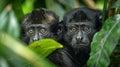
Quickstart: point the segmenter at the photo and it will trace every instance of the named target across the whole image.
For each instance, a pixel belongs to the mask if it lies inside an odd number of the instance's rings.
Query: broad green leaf
[[[19,30],[20,32],[18,22],[14,12],[15,11],[9,10],[6,8],[0,13],[0,31],[3,31],[8,33],[12,36],[16,38],[19,37],[20,33]]]
[[[7,31],[11,36],[15,37],[19,37],[20,33],[20,31],[17,19],[14,12],[12,11],[9,12],[9,16],[8,20],[9,18],[8,23]]]
[[[108,66],[110,62],[109,56],[115,48],[117,44],[120,37],[120,15],[116,15],[116,16],[109,18],[103,25],[103,26],[102,30],[95,35],[93,39],[93,41],[91,45],[91,50],[90,57],[87,64],[89,65],[87,66],[94,67],[108,67]]]
[[[0,11],[1,13],[3,9],[7,6],[10,1],[11,0],[0,0]]]
[[[5,64],[7,65],[5,66],[14,67],[54,67],[54,65],[52,64],[44,58],[40,56],[39,56],[32,51],[30,50],[22,44],[16,40],[12,38],[12,37],[7,34],[2,32],[2,34],[0,31],[0,62],[4,63]],[[5,67],[4,65],[3,67]]]
[[[13,0],[12,3],[12,9],[14,12],[18,21],[20,22],[20,21],[23,17],[24,14],[23,13],[21,5],[21,1],[20,3],[21,0]]]
[[[120,9],[120,0],[118,0],[113,4],[112,8],[116,8]]]
[[[61,21],[63,18],[64,13],[65,15],[65,11],[60,4],[59,4],[53,0],[46,0],[46,5],[47,9],[48,9],[55,12],[60,18]]]
[[[113,67],[120,67],[120,38],[116,47],[110,56],[110,66]]]
[[[0,66],[3,67],[9,67],[8,63],[7,63],[6,59],[0,56]]]
[[[75,6],[74,0],[64,0],[65,6],[68,11],[76,7]]]
[[[22,5],[22,7],[24,14],[28,13],[32,11],[34,7],[34,1],[36,0],[25,0],[25,1]]]
[[[6,10],[3,10],[0,14],[0,31],[6,31],[6,30],[8,26],[7,27],[8,21],[8,15],[7,17],[8,13]],[[4,20],[3,21],[3,19],[4,19]]]
[[[28,47],[39,54],[40,55],[44,57],[46,57],[54,51],[59,48],[60,48],[64,47],[59,43],[52,39],[41,39],[43,40],[36,41],[29,45]]]
[[[96,4],[97,8],[102,10],[104,5],[103,5],[105,0],[97,0]]]

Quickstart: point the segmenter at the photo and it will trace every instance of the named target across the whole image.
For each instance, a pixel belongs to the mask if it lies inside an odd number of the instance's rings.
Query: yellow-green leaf
[[[9,35],[3,32],[0,32],[0,67],[1,67],[1,63],[2,63],[2,67],[50,67],[54,67],[56,66],[44,58],[40,56],[39,56],[35,53],[26,47],[24,45],[14,38],[13,38]],[[6,66],[5,65],[3,66],[3,64],[6,64]]]
[[[43,55],[41,56],[46,57],[50,54],[57,49],[64,47],[59,43],[52,39],[41,39],[43,40],[36,41],[29,45],[28,47],[39,54],[39,55]]]

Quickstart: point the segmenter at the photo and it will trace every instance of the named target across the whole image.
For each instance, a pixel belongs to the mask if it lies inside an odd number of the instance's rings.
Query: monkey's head
[[[100,30],[102,24],[101,23],[101,19],[100,15],[101,17],[101,12],[97,10],[93,10],[88,8],[77,8],[79,9],[74,9],[74,10],[68,13],[64,16],[63,22],[65,26],[65,31],[63,32],[65,32],[64,36],[64,40],[69,43],[70,46],[73,47],[73,51],[74,50],[77,52],[79,52],[80,49],[83,49],[87,47],[90,47],[90,44],[92,40],[93,36],[96,32]]]
[[[23,40],[24,41],[28,44],[34,41],[39,40],[45,38],[50,38],[57,39],[57,34],[56,36],[57,32],[56,34],[58,28],[57,27],[59,20],[58,16],[54,13],[51,11],[46,10],[48,9],[41,8],[40,9],[36,9],[34,10],[30,13],[25,16],[22,21],[21,25],[22,31],[21,36]]]

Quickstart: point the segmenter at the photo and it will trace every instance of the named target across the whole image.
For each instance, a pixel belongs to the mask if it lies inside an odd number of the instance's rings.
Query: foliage
[[[52,39],[41,39],[43,40],[36,41],[30,44],[28,47],[37,53],[41,56],[46,57],[50,54],[57,49],[64,47],[59,43]]]
[[[119,8],[120,10],[120,6],[119,3],[120,5],[120,0],[118,0],[113,4],[112,8]]]
[[[23,44],[19,42],[7,34],[6,33],[0,32],[0,67],[6,67],[4,66],[9,67],[54,67],[54,65],[47,61],[46,60],[46,59],[42,57],[37,55],[26,47],[24,46],[23,45]]]
[[[106,67],[110,66],[113,67],[119,67],[120,65],[119,66],[120,62],[119,64],[120,58],[119,60],[120,55],[119,57],[120,51],[119,43],[120,41],[120,14],[116,14],[119,13],[120,13],[119,7],[120,9],[120,4],[117,4],[120,2],[119,0],[112,2],[114,1],[110,0],[111,3],[110,4],[108,0],[105,0],[104,6],[103,19],[103,26],[100,32],[99,32],[95,35],[91,44],[91,50],[90,57],[87,63],[88,66],[91,67]],[[110,17],[109,16],[108,14],[110,13],[106,13],[112,10],[113,12],[113,9],[112,8],[116,9],[114,10],[114,14],[111,14],[114,16]],[[107,15],[108,17],[106,21],[106,19]]]
[[[120,3],[119,5],[120,0],[0,0],[0,67],[41,67],[54,67],[54,64],[53,64],[46,59],[44,58],[47,56],[53,51],[56,49],[61,48],[63,47],[58,43],[50,39],[51,43],[47,43],[47,40],[43,41],[39,41],[35,42],[29,46],[31,49],[35,49],[38,53],[35,52],[31,50],[24,46],[22,45],[24,45],[19,39],[20,34],[20,30],[19,23],[24,15],[32,11],[33,9],[43,7],[41,8],[46,8],[54,12],[59,16],[61,21],[65,13],[71,10],[71,9],[86,6],[95,9],[101,9],[103,8],[103,4],[104,2],[103,21],[103,26],[101,31],[95,35],[93,40],[91,48],[91,52],[90,54],[91,56],[87,63],[89,67],[106,67],[110,64],[114,67],[118,67],[120,66],[111,62],[120,62],[120,56],[116,56],[116,54],[120,54],[120,19],[119,15],[117,15],[116,14],[120,13]],[[111,17],[108,19],[106,18],[107,16],[109,2],[107,1],[115,1],[110,8],[114,8],[117,12],[114,14],[115,16]],[[36,49],[34,47],[38,47],[39,46],[46,47],[43,49]],[[47,51],[47,53],[45,52],[43,51]],[[39,42],[39,44],[35,44],[38,43]],[[37,55],[40,54],[41,54],[42,55]],[[54,46],[49,46],[52,45]],[[40,52],[39,54],[39,50]]]
[[[6,32],[12,36],[15,37],[19,37],[20,34],[19,29],[20,31],[18,24],[18,22],[16,18],[15,14],[13,10],[10,11],[6,9],[5,10],[4,9],[2,13],[1,11],[0,18],[0,31],[2,31]],[[4,20],[3,21],[3,19],[4,19]],[[17,22],[17,23],[16,24],[16,22]]]
[[[23,15],[23,13],[20,5],[20,1],[14,0],[16,1],[12,0],[13,1],[5,0],[0,0],[0,6],[1,4],[0,11],[0,67],[28,67],[26,66],[33,67],[54,67],[54,64],[53,64],[46,59],[39,55],[39,56],[29,49],[27,47],[23,46],[25,44],[20,43],[20,41],[18,37],[19,37],[20,33],[19,21],[22,19]]]
[[[91,67],[107,67],[109,65],[110,61],[109,56],[115,48],[118,42],[120,35],[120,15],[116,15],[115,17],[112,17],[106,20],[106,21],[103,25],[103,27],[101,31],[95,35],[94,39],[92,43],[91,50],[92,48],[91,53],[90,55],[92,56],[89,58],[88,65]]]

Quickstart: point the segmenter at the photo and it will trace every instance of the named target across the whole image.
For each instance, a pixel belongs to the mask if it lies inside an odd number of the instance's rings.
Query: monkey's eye
[[[77,30],[77,28],[73,27],[69,30],[72,32],[76,32]]]
[[[31,28],[29,31],[28,29],[28,34],[32,35],[34,32]]]
[[[86,26],[84,26],[83,29],[84,30],[82,31],[89,32],[89,28]]]
[[[46,34],[47,32],[48,31],[44,28],[40,29],[40,31],[41,34]]]

